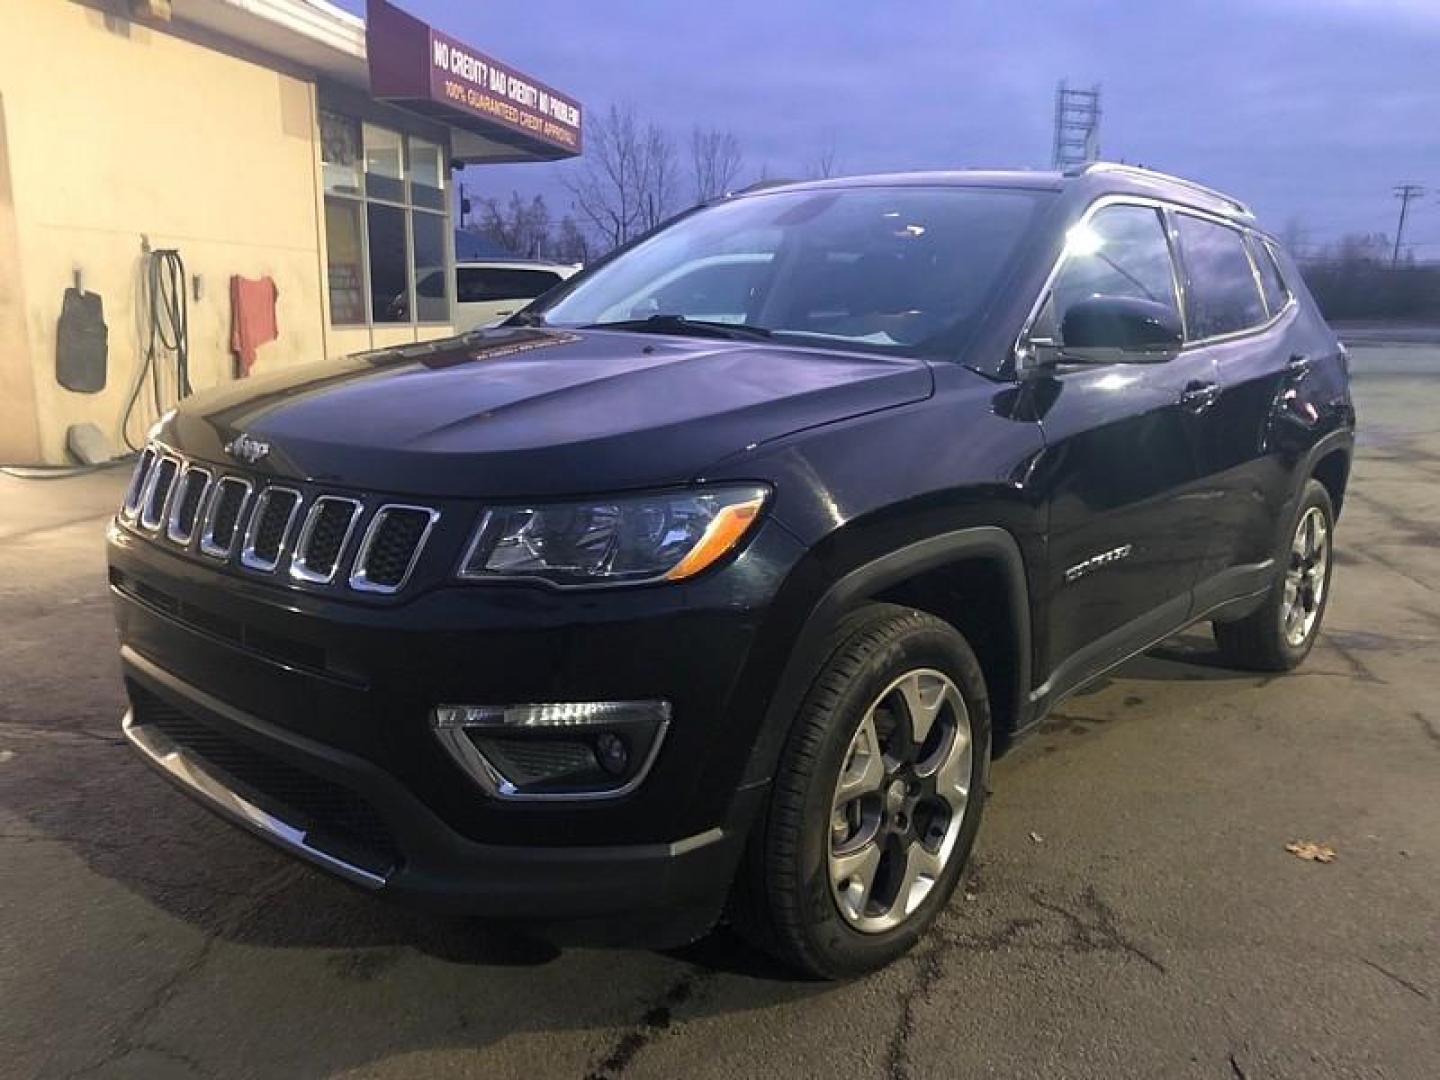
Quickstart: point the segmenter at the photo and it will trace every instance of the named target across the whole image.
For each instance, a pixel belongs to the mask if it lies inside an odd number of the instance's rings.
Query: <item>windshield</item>
[[[965,341],[1049,193],[1017,189],[876,187],[784,192],[740,198],[684,218],[592,272],[539,310],[548,325],[587,327],[625,324],[667,332],[684,332],[686,323],[749,327],[798,344],[831,344],[915,355],[954,355]]]

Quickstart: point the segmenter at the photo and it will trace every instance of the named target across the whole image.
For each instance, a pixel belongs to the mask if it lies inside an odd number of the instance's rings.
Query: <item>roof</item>
[[[1060,191],[1080,187],[1095,195],[1114,193],[1148,195],[1232,218],[1253,222],[1253,213],[1245,203],[1229,194],[1188,179],[1137,166],[1108,162],[1094,162],[1065,172],[1029,170],[944,170],[865,175],[786,183],[764,183],[745,190],[737,195],[786,190],[817,190],[862,187],[944,186],[969,187],[1001,187],[1015,189]]]
[[[364,20],[324,0],[173,0],[173,17],[180,23],[187,23],[351,85],[369,86]]]

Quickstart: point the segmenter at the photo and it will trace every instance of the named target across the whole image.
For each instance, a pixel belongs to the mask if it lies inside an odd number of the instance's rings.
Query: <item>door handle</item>
[[[1312,358],[1305,354],[1296,353],[1291,355],[1288,360],[1286,366],[1287,373],[1294,376],[1302,376],[1308,373],[1312,366]]]
[[[1213,406],[1219,397],[1220,391],[1219,386],[1213,382],[1193,381],[1186,385],[1179,398],[1179,404],[1188,411],[1198,414]]]

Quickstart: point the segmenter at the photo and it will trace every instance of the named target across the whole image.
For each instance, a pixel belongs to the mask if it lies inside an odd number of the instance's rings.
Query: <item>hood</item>
[[[236,384],[186,401],[161,429],[161,439],[193,457],[234,464],[226,448],[242,434],[270,446],[254,469],[272,474],[371,490],[421,495],[498,497],[572,494],[684,483],[729,454],[811,427],[926,398],[933,388],[930,368],[922,361],[839,351],[607,331],[504,328],[428,344],[364,354]]]

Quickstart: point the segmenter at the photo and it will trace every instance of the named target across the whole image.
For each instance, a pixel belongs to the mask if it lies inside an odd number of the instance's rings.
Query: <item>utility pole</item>
[[[1407,215],[1408,206],[1411,201],[1424,195],[1425,190],[1421,185],[1408,183],[1395,186],[1394,196],[1402,202],[1392,258],[1392,269],[1398,266],[1398,262]]]
[[[1087,90],[1070,89],[1067,81],[1061,80],[1057,88],[1054,127],[1052,166],[1061,171],[1096,160],[1099,156],[1100,88],[1098,84]]]

